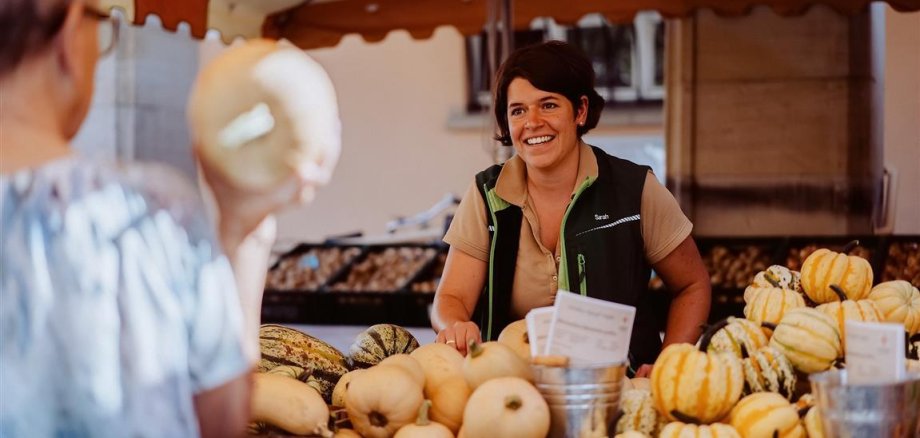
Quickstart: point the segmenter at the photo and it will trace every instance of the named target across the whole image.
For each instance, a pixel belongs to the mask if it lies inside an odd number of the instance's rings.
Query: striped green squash
[[[356,337],[349,350],[349,358],[352,368],[368,368],[395,354],[408,354],[419,347],[419,343],[409,331],[397,325],[389,324],[378,324],[370,327]]]
[[[797,378],[794,368],[789,360],[776,348],[767,345],[755,351],[747,358],[742,359],[742,367],[745,378],[744,395],[758,392],[776,392],[790,401],[794,395]]]
[[[333,390],[340,377],[348,371],[346,357],[340,352],[326,342],[294,329],[280,325],[266,324],[261,326],[259,332],[261,355],[258,372],[267,372],[279,366],[289,366],[302,368],[307,375],[298,377],[318,390],[326,401],[330,403]]]

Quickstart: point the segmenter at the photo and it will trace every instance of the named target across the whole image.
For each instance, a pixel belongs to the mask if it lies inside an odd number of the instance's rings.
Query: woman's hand
[[[322,185],[328,182],[331,170],[325,166],[309,163],[291,172],[289,176],[274,186],[262,189],[254,189],[239,186],[220,172],[214,164],[203,158],[195,147],[195,152],[204,179],[211,190],[218,209],[221,239],[225,244],[229,243],[231,247],[224,250],[231,250],[243,239],[251,233],[269,216],[289,206],[300,204],[312,200],[317,185]]]
[[[642,364],[636,372],[634,378],[649,378],[651,374],[653,368],[653,364]]]
[[[463,321],[461,322],[456,322],[450,326],[440,331],[437,336],[436,342],[440,343],[444,343],[457,349],[464,357],[467,353],[467,346],[470,339],[481,342],[480,329],[476,324],[470,321]]]

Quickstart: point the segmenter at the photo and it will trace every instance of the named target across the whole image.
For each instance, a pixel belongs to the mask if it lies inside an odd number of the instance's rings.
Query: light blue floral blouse
[[[0,177],[0,406],[0,437],[182,437],[199,435],[192,395],[223,384],[249,370],[241,347],[242,315],[230,266],[217,247],[196,191],[180,175],[162,167],[135,165],[120,167],[69,156],[38,168]]]

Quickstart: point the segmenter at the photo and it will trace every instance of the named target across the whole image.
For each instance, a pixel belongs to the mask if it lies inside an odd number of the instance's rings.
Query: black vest
[[[598,178],[582,182],[562,222],[563,232],[560,237],[559,287],[572,292],[636,307],[637,311],[630,344],[630,361],[633,368],[644,363],[653,364],[661,348],[659,333],[661,319],[653,311],[647,288],[651,270],[646,258],[640,223],[641,196],[649,168],[611,156],[592,146],[598,165]],[[511,298],[522,219],[521,209],[499,198],[494,191],[502,165],[495,165],[476,175],[476,182],[486,206],[491,246],[486,284],[471,318],[480,325],[483,340],[494,340],[505,326],[511,322]]]

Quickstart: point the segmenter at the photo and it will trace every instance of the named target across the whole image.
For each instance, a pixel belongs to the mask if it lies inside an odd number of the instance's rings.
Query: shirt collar
[[[527,172],[526,165],[518,154],[506,161],[500,172],[496,185],[496,194],[505,201],[522,208],[527,198],[527,185],[526,178]],[[596,179],[598,175],[598,166],[596,157],[591,147],[580,140],[579,145],[579,162],[575,186],[572,189],[573,194],[587,178]]]

